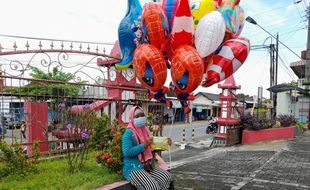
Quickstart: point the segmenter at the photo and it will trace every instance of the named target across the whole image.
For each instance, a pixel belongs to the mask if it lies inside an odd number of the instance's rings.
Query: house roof
[[[219,101],[220,100],[219,96],[220,98],[219,94],[215,94],[203,92],[200,92],[196,94],[196,96],[200,94],[205,97],[211,100],[212,101]]]
[[[254,102],[254,97],[252,96],[241,94],[237,94],[238,100],[242,102],[244,101],[245,102]]]

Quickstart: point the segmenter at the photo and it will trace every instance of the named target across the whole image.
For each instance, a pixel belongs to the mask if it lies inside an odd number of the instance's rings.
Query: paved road
[[[16,140],[18,142],[26,143],[27,141],[27,139],[22,138],[22,133],[21,135],[20,129],[17,129],[13,130],[7,129],[7,133],[5,135],[5,141],[9,143],[10,144]]]
[[[192,129],[190,124],[188,123],[186,124],[182,124],[166,125],[164,126],[163,135],[164,136],[170,136],[173,142],[181,142],[183,138],[183,127],[185,130],[185,140],[188,142],[190,142],[192,137]],[[192,126],[194,129],[194,138],[201,139],[201,137],[207,137],[206,130],[207,125],[208,127],[209,121],[197,121],[199,122],[194,122],[193,121]],[[171,129],[171,134],[170,132]]]
[[[176,189],[183,190],[202,190],[206,189],[211,190],[225,189],[236,190],[262,190],[266,189],[285,190],[303,190],[310,189],[310,130],[304,136],[288,141],[281,142],[279,146],[271,142],[260,144],[258,149],[257,145],[245,146],[240,146],[209,149],[197,149],[189,148],[175,152],[172,156],[172,171],[174,178]]]

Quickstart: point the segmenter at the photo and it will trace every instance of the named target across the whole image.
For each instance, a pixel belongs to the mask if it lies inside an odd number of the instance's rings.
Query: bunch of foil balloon
[[[126,14],[119,26],[118,31],[119,45],[121,53],[121,60],[114,66],[120,70],[124,70],[132,66],[136,76],[143,86],[148,89],[148,96],[164,103],[170,108],[172,105],[171,101],[167,100],[166,95],[170,90],[174,92],[180,102],[185,113],[191,112],[188,102],[194,99],[193,91],[200,85],[204,87],[209,87],[223,80],[233,74],[245,61],[249,53],[250,43],[248,39],[240,36],[244,25],[244,10],[239,6],[240,0],[164,0],[160,2],[151,2],[146,4],[142,7],[139,0],[128,0],[128,6]],[[170,69],[173,84],[168,87],[164,86],[167,79],[167,73]]]

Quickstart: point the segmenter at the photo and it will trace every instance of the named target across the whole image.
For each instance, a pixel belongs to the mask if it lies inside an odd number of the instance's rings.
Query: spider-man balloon
[[[169,107],[171,107],[171,101],[167,101],[165,95],[169,90],[167,87],[163,87],[167,77],[167,69],[165,60],[162,54],[155,46],[148,44],[143,44],[136,49],[134,54],[133,65],[136,75],[138,79],[149,91],[149,97],[157,100],[164,103]]]
[[[187,102],[189,100],[193,100],[194,96],[190,94],[192,92],[198,87],[202,80],[204,69],[204,65],[203,61],[196,50],[196,49],[191,46],[187,45],[183,45],[176,50],[172,59],[171,66],[171,74],[173,82],[175,86],[175,92],[177,96],[180,101],[182,106],[185,113],[189,113],[190,111]]]

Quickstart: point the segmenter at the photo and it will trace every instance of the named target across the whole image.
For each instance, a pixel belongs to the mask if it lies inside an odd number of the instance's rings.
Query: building
[[[219,95],[217,94],[208,93],[204,92],[200,92],[195,95],[196,97],[194,101],[193,102],[193,110],[192,108],[193,116],[193,120],[205,120],[210,119],[212,115],[217,116],[219,116],[220,106],[220,102]]]
[[[295,108],[293,109],[295,113],[295,117],[298,118],[299,121],[303,122],[307,122],[307,118],[309,113],[309,106],[310,102],[309,98],[305,97],[302,95],[297,94],[294,100],[294,102],[296,102]],[[298,86],[297,84],[298,88],[305,89],[305,87],[303,84],[305,81],[305,67],[306,61],[304,60],[300,60],[295,62],[290,63],[290,66],[293,71],[298,77],[298,82],[297,80]],[[285,100],[289,102],[292,100],[292,96],[291,98],[287,96],[287,100]],[[294,96],[296,95],[294,94],[293,94]]]

